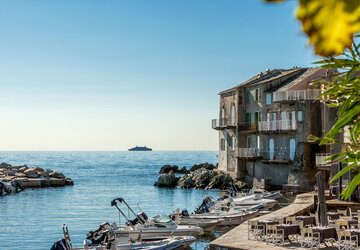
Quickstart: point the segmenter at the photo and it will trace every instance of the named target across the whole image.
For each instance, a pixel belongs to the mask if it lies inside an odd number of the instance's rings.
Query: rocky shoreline
[[[55,171],[50,169],[45,170],[39,167],[28,167],[27,165],[19,166],[13,166],[9,164],[5,163],[0,163],[0,196],[20,191],[26,188],[36,188],[53,187],[57,187],[69,185],[75,185],[71,178],[67,178],[60,172]]]
[[[230,188],[232,184],[239,190],[249,188],[249,187],[245,182],[237,181],[228,175],[218,171],[216,171],[217,165],[206,163],[193,165],[189,170],[186,167],[180,168],[177,166],[165,165],[161,168],[159,172],[160,176],[154,185],[161,187],[172,187],[185,188],[208,189],[220,189],[222,190]],[[176,174],[184,174],[180,177],[176,177],[175,173]]]

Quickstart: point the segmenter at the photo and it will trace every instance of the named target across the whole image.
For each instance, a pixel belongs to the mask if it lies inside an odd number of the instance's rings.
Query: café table
[[[340,218],[340,215],[343,215],[337,212],[327,212],[327,216],[329,216],[331,220],[335,220]]]
[[[297,216],[294,218],[298,221],[303,221],[303,224],[304,226],[309,225],[314,225],[315,227],[316,223],[316,218],[313,216]]]
[[[325,242],[325,240],[329,240],[333,239],[333,240],[337,241],[338,239],[337,233],[335,228],[331,227],[317,226],[319,227],[312,227],[313,232],[316,233],[318,232],[320,235],[320,243],[324,243],[327,246]]]
[[[284,232],[284,236],[285,240],[288,240],[291,244],[291,242],[289,238],[290,235],[300,235],[300,226],[296,224],[279,224],[277,225],[276,226],[277,230],[283,230]]]
[[[358,246],[360,246],[360,229],[349,229],[345,231],[350,231],[351,235],[357,235],[358,239]]]

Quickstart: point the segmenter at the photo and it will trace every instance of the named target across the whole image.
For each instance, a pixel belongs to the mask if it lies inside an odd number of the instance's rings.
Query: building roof
[[[307,88],[307,84],[310,82],[325,76],[326,74],[326,69],[317,67],[315,68],[303,68],[281,69],[267,70],[258,74],[244,82],[243,82],[232,88],[223,91],[218,94],[228,93],[237,89],[240,87],[246,87],[256,85],[264,84],[268,82],[283,78],[287,78],[283,82],[269,89],[265,90],[267,92],[281,91],[285,91],[296,86],[298,87]]]

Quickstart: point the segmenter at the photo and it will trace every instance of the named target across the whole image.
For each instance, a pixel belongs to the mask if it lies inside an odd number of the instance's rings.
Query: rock
[[[17,177],[23,177],[27,176],[23,173],[19,172],[14,175]]]
[[[44,173],[42,175],[43,177],[48,178],[49,178],[50,173],[54,172],[50,169],[46,169]]]
[[[19,172],[23,172],[29,168],[26,166],[24,166],[20,168],[19,171]]]
[[[3,163],[0,164],[0,168],[9,168],[13,165],[8,164],[3,162]]]
[[[169,173],[161,174],[158,179],[158,180],[154,185],[161,187],[175,187],[176,185],[177,180],[174,174],[174,171],[171,170]]]
[[[37,178],[40,176],[36,173],[31,173],[33,174],[27,174],[26,177],[31,178]]]
[[[180,178],[178,182],[177,187],[182,188],[193,188],[195,186],[191,175],[186,174]]]
[[[202,163],[200,164],[196,165],[198,164],[193,165],[190,169],[190,172],[192,172],[198,169],[203,168],[210,170],[216,169],[214,168],[216,167],[212,164],[206,163]]]
[[[48,174],[50,175],[47,175],[51,178],[54,178],[65,179],[65,177],[62,173],[54,171]]]
[[[39,167],[37,167],[36,166],[35,171],[39,176],[42,176],[45,172],[45,170]]]
[[[178,173],[184,174],[189,173],[189,172],[186,167],[185,165],[183,168],[178,171]]]
[[[207,186],[217,173],[212,170],[204,169],[206,168],[202,168],[197,170],[193,173],[193,179],[195,187],[201,189],[201,188],[205,188]]]
[[[170,171],[173,171],[174,173],[178,171],[178,166],[174,165],[175,166],[165,165],[163,166],[162,166],[159,172],[159,174],[170,173]]]
[[[72,179],[70,178],[65,178],[65,185],[74,185],[74,183]]]
[[[17,172],[18,171],[13,170],[9,170],[7,173],[8,176],[15,176]]]
[[[28,169],[24,171],[24,174],[27,176],[32,174],[36,174],[35,168],[28,168]]]
[[[219,173],[221,174],[216,175],[206,187],[206,189],[226,189],[230,187],[233,182],[233,180],[230,176],[223,173]]]

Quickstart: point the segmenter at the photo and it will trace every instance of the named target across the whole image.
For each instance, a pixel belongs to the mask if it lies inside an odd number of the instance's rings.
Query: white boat
[[[156,250],[171,250],[188,248],[192,243],[196,241],[196,238],[192,236],[177,236],[179,237],[174,237],[157,240],[147,241],[131,241],[127,243],[116,243],[116,241],[109,242],[105,244],[93,245],[89,245],[88,241],[84,241],[84,247],[74,247],[70,249],[77,250],[139,250],[143,249]]]
[[[212,220],[204,219],[196,219],[184,217],[180,217],[178,225],[186,225],[197,226],[202,228],[204,232],[209,232],[214,229],[217,225],[220,225],[223,221],[223,219],[216,219]]]
[[[181,217],[181,219],[185,219],[191,220],[195,223],[199,223],[203,221],[214,221],[214,220],[219,222],[218,226],[229,226],[238,225],[249,219],[253,218],[257,216],[259,212],[258,210],[250,211],[237,211],[232,209],[228,211],[214,210],[210,211],[212,212],[197,214],[190,214],[186,216]]]

